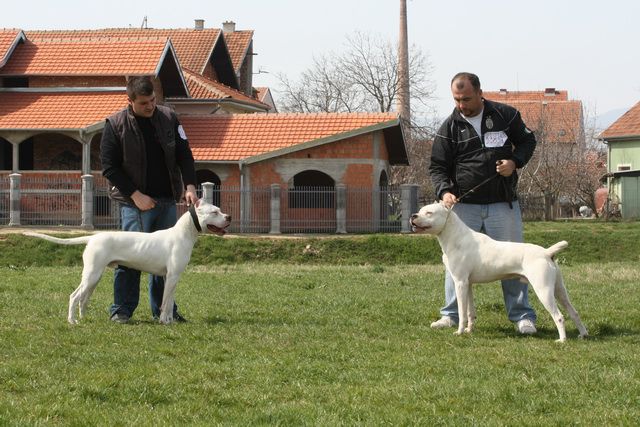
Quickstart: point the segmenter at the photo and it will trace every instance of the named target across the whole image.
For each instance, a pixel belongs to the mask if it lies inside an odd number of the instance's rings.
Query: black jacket
[[[101,157],[103,174],[112,184],[109,194],[112,199],[130,204],[134,204],[130,197],[136,190],[147,194],[147,159],[143,134],[130,107],[129,107],[107,118],[101,141]],[[151,119],[156,137],[162,148],[171,186],[167,191],[178,202],[182,196],[185,185],[196,184],[194,159],[184,132],[180,132],[180,124],[174,112],[169,108],[162,106],[157,106]]]
[[[496,176],[496,161],[502,159],[512,159],[518,168],[522,168],[530,159],[534,151],[536,143],[534,135],[525,125],[519,112],[513,107],[500,103],[484,100],[484,109],[481,123],[483,138],[479,137],[471,124],[455,109],[441,126],[434,140],[429,170],[436,195],[440,200],[445,192],[450,192],[458,197],[463,195],[490,177],[495,177],[464,197],[463,203],[486,204],[500,202],[510,202],[517,199],[516,190],[518,177],[516,171],[509,177]]]

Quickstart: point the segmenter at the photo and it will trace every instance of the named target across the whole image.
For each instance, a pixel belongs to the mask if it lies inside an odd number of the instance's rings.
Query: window
[[[619,164],[617,167],[617,171],[627,171],[631,170],[631,165],[629,164]]]

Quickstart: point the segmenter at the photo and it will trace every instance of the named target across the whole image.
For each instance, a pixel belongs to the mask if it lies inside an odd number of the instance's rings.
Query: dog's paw
[[[473,329],[472,327],[466,327],[464,330],[464,332],[468,334],[472,333]]]
[[[454,334],[455,336],[459,336],[463,335],[464,331],[463,331],[458,330],[454,332]]]
[[[160,317],[160,323],[163,324],[168,325],[172,323],[173,323],[173,315],[167,315],[161,314]]]
[[[558,339],[554,342],[559,343],[564,343],[566,342],[566,338],[564,339]]]
[[[77,325],[78,324],[78,320],[74,318],[69,317],[68,320],[67,318],[69,324],[73,325]]]

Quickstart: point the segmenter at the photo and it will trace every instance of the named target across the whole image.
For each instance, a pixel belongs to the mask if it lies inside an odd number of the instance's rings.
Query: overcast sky
[[[408,0],[409,43],[417,45],[429,58],[433,66],[432,78],[437,88],[434,103],[439,116],[446,116],[453,107],[449,87],[450,77],[458,71],[470,71],[479,74],[484,90],[541,90],[550,87],[569,91],[569,98],[582,100],[589,116],[600,115],[616,110],[623,112],[640,100],[640,24],[640,1],[634,0],[535,0],[531,1],[497,0],[460,0],[454,1]],[[0,17],[0,27],[29,29],[80,29],[139,26],[146,15],[149,28],[192,28],[195,19],[204,19],[206,27],[221,28],[223,20],[236,21],[236,29],[254,29],[255,70],[267,71],[254,77],[254,86],[278,86],[273,74],[280,72],[295,80],[302,71],[311,66],[313,56],[344,49],[345,37],[359,31],[397,42],[399,23],[399,0],[158,0],[154,1],[142,0],[24,0],[3,2]]]

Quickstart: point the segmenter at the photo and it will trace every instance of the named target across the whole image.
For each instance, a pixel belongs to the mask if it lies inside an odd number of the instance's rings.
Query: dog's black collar
[[[196,213],[195,208],[192,204],[188,208],[188,210],[191,216],[193,223],[195,227],[198,232],[202,232],[202,228],[200,224]]]

